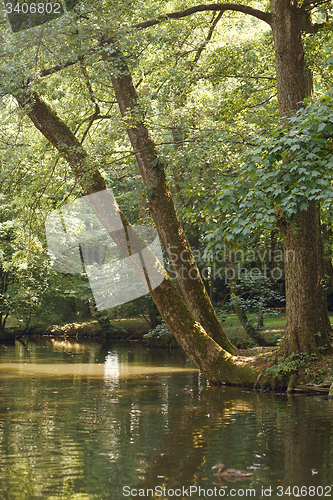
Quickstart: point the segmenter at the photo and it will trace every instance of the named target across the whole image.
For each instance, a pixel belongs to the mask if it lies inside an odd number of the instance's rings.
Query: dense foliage
[[[126,57],[140,96],[139,103],[159,151],[179,214],[211,298],[216,302],[229,301],[225,244],[232,251],[253,252],[253,258],[245,260],[244,269],[261,268],[266,263],[270,270],[284,267],[270,257],[263,260],[259,256],[263,248],[282,251],[279,235],[272,236],[277,219],[291,219],[312,200],[321,204],[328,231],[331,225],[333,122],[331,31],[325,28],[305,39],[306,60],[313,72],[316,94],[315,101],[306,105],[281,128],[278,121],[273,42],[266,25],[257,19],[234,12],[221,14],[215,12],[186,17],[180,22],[165,21],[160,25],[146,29],[134,28],[138,24],[184,7],[182,2],[97,1],[81,3],[58,19],[15,34],[10,32],[9,24],[2,20],[1,99],[0,163],[1,197],[1,327],[9,314],[27,325],[33,320],[57,322],[94,311],[94,302],[84,276],[57,274],[51,269],[47,253],[44,229],[45,218],[52,211],[80,196],[81,190],[66,162],[33,127],[12,96],[24,82],[48,100],[74,132],[89,156],[89,164],[101,171],[131,223],[152,225],[142,181],[137,171],[135,156],[125,132],[126,126],[119,113],[110,81],[110,75],[99,54],[100,40],[107,35],[115,39]],[[252,297],[245,291],[243,300],[252,300],[252,310],[281,304],[283,274],[269,275],[264,300],[259,283],[250,286]],[[332,14],[329,1],[329,11],[319,4],[313,14],[319,22]],[[248,1],[242,3],[268,10],[265,1]],[[150,306],[146,303],[138,308],[149,316]],[[244,271],[238,280],[239,291],[244,285]],[[331,253],[332,240],[327,240],[327,255]],[[186,2],[186,8],[196,3]]]

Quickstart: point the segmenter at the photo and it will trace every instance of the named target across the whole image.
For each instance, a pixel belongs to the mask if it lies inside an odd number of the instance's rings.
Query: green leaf
[[[326,127],[326,123],[323,122],[319,124],[317,131],[320,132]]]

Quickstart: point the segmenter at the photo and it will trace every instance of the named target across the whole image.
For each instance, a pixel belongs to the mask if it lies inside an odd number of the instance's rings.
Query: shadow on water
[[[0,499],[58,498],[79,499],[167,498],[210,498],[254,496],[260,498],[328,497],[333,495],[333,447],[332,416],[333,402],[321,396],[289,396],[281,394],[250,392],[236,388],[211,388],[182,352],[143,348],[135,345],[115,347],[93,343],[74,343],[48,340],[0,349]],[[211,467],[221,460],[229,467],[243,469],[254,474],[242,482],[228,482],[218,479]]]

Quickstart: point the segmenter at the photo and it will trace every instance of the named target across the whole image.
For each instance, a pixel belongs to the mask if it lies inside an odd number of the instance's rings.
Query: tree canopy
[[[1,22],[1,92],[0,171],[2,191],[1,229],[2,317],[22,310],[22,299],[34,311],[46,304],[43,298],[52,289],[65,298],[76,296],[91,301],[84,276],[68,279],[54,274],[48,260],[44,227],[45,219],[49,213],[80,196],[112,187],[121,209],[124,223],[156,224],[166,251],[170,274],[178,284],[180,296],[171,280],[152,296],[178,341],[184,321],[192,325],[183,345],[201,367],[202,361],[189,346],[195,336],[213,338],[211,362],[225,350],[236,354],[218,321],[201,280],[188,280],[193,269],[204,267],[207,254],[213,296],[212,268],[225,244],[234,249],[269,241],[271,232],[280,229],[279,242],[284,241],[285,252],[295,252],[294,231],[301,233],[308,223],[301,221],[306,212],[318,220],[320,205],[322,219],[329,228],[332,190],[332,61],[331,2],[250,1],[229,3],[202,4],[177,2],[99,1],[65,4],[62,15],[25,29],[13,31],[7,16]],[[312,254],[318,264],[307,290],[297,283],[298,291],[309,299],[319,279],[324,280],[319,227],[313,225],[317,242]],[[329,329],[323,306],[320,319],[303,320],[303,331],[324,330],[322,343],[308,342],[312,350],[328,345]],[[205,366],[208,377],[217,381],[226,376],[224,369]],[[171,300],[184,300],[184,316],[176,319]],[[306,348],[299,339],[297,344],[285,344],[285,353]],[[285,36],[284,15],[291,17],[292,35]],[[291,277],[296,270],[287,266],[287,305]],[[304,276],[306,265],[302,263],[297,276]],[[291,336],[297,337],[300,327],[294,325]],[[316,297],[320,304],[324,293],[318,289]]]

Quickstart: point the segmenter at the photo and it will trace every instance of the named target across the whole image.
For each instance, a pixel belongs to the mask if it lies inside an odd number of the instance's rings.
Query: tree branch
[[[271,25],[272,21],[272,14],[264,12],[245,5],[237,4],[225,3],[223,4],[214,4],[200,5],[181,11],[162,15],[153,20],[139,23],[130,27],[129,31],[136,29],[144,29],[158,24],[169,19],[180,19],[189,16],[198,12],[219,11],[222,13],[229,10],[232,11],[239,12],[253,16]],[[96,54],[101,51],[101,46],[96,46],[87,51],[85,54],[77,56],[74,60],[67,61],[66,63],[57,65],[49,69],[45,69],[39,73],[40,77],[48,76],[62,70],[63,69],[74,65],[78,62],[83,61],[87,56]],[[105,37],[103,40],[103,46],[114,44],[114,38],[108,39]]]
[[[300,24],[301,30],[305,32],[305,33],[314,34],[318,32],[318,31],[329,24],[325,23],[317,23],[313,24],[311,18],[310,12],[308,11],[304,11],[304,15],[300,18]]]
[[[221,4],[215,3],[214,4],[200,5],[189,8],[182,11],[175,12],[166,14],[159,16],[154,20],[142,22],[132,26],[132,28],[143,29],[156,25],[166,20],[173,19],[180,19],[189,16],[198,12],[216,11],[220,11],[224,12],[229,10],[232,11],[239,12],[250,15],[259,19],[271,25],[272,21],[272,17],[271,13],[267,13],[251,7],[246,5],[238,4],[225,3]]]
[[[328,25],[325,23],[314,23],[316,24],[311,24],[307,25],[304,29],[302,28],[304,32],[314,34],[318,32],[318,31]]]
[[[318,6],[320,5],[324,5],[330,2],[328,1],[330,0],[319,0],[316,2],[311,1],[313,0],[304,0],[302,6],[304,6],[306,10],[312,10]]]
[[[207,36],[206,39],[199,48],[193,62],[193,66],[197,63],[203,51],[212,37],[214,30],[217,25],[223,14],[223,11],[220,11],[218,15],[211,21],[211,25]]]
[[[326,5],[327,0],[317,2],[314,4],[310,1],[304,1],[302,5],[302,9],[303,11],[300,19],[301,25],[301,30],[307,33],[315,34],[322,28],[328,25],[327,18],[325,23],[312,23],[311,14],[312,10],[319,5]]]

